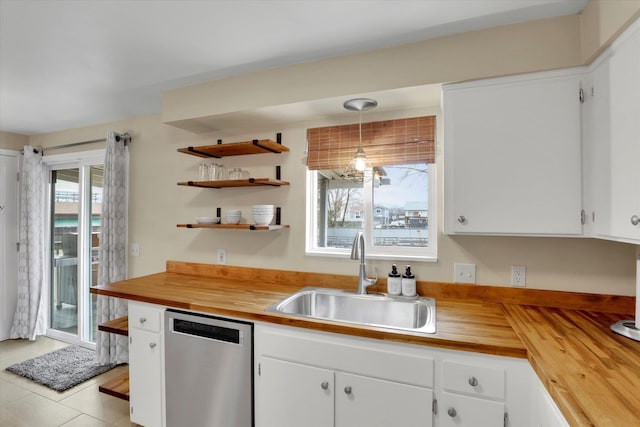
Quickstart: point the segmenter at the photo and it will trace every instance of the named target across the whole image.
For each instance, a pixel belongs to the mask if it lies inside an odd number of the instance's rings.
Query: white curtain
[[[127,242],[128,212],[128,166],[129,160],[128,147],[121,141],[116,141],[115,133],[109,132],[107,136],[107,142],[104,166],[102,216],[102,228],[100,237],[99,256],[98,285],[106,285],[127,278]],[[96,346],[96,356],[99,363],[126,363],[128,359],[128,342],[125,336],[98,331]],[[97,302],[97,320],[98,324],[127,315],[127,302],[121,299],[99,295]]]
[[[25,338],[32,340],[46,332],[45,306],[44,302],[45,288],[45,211],[46,177],[42,157],[41,149],[36,153],[33,146],[24,146],[23,167],[20,183],[20,210],[19,231],[20,251],[18,257],[18,291],[16,312],[10,334],[10,338]]]

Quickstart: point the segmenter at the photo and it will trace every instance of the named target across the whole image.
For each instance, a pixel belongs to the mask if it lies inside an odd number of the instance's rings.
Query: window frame
[[[363,221],[363,227],[367,248],[366,256],[370,259],[389,260],[403,260],[415,262],[437,262],[437,201],[438,197],[437,190],[437,163],[427,164],[429,177],[428,182],[428,203],[429,217],[428,238],[429,246],[425,248],[377,246],[373,246],[373,216],[376,208],[373,204],[373,184],[365,185],[363,192],[364,198],[363,202],[365,214]],[[318,240],[317,214],[318,210],[317,196],[320,190],[318,184],[318,170],[306,170],[306,179],[305,256],[311,256],[342,258],[350,257],[350,249],[344,248],[319,247],[315,244]]]

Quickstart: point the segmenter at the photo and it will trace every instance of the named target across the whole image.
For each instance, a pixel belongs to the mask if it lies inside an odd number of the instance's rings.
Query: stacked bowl
[[[259,226],[265,226],[270,224],[273,219],[274,213],[274,205],[252,205],[252,214],[255,224]]]
[[[225,222],[228,224],[237,224],[240,222],[241,218],[241,211],[239,210],[226,210],[225,213]]]

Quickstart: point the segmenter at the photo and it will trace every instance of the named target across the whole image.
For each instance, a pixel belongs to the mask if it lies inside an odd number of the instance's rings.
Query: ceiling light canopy
[[[359,181],[364,181],[365,171],[370,171],[372,166],[365,153],[362,147],[362,112],[375,108],[378,104],[376,100],[365,98],[356,98],[345,101],[343,105],[345,109],[359,112],[359,143],[358,148],[354,156],[346,167],[344,173],[345,177]]]

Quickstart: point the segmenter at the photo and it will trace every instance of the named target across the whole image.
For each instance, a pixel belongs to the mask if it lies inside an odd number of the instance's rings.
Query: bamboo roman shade
[[[362,147],[373,166],[377,166],[423,162],[428,163],[435,163],[435,116],[416,117],[374,122],[362,123]],[[307,157],[307,168],[313,170],[344,169],[356,152],[359,142],[359,124],[354,124],[307,129],[308,150]]]

